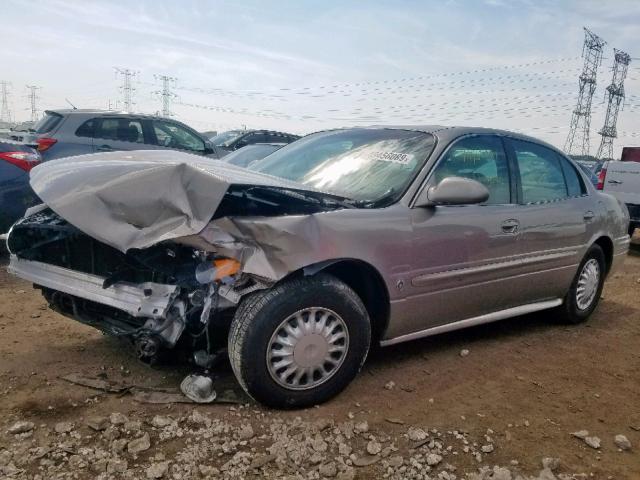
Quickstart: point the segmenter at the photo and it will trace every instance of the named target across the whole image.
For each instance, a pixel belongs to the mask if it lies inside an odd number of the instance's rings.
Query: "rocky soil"
[[[640,258],[636,250],[627,258],[623,268],[609,279],[601,305],[588,324],[571,327],[554,324],[547,313],[522,317],[373,352],[359,377],[345,392],[327,404],[306,410],[285,412],[268,410],[243,397],[227,365],[220,366],[216,381],[219,391],[233,390],[242,403],[206,405],[181,404],[153,405],[137,402],[125,392],[108,393],[67,383],[59,377],[75,373],[149,388],[174,388],[190,369],[181,363],[153,368],[137,363],[127,345],[51,312],[31,285],[10,278],[0,266],[0,479],[202,479],[206,478],[367,479],[463,479],[478,480],[603,478],[640,479]]]

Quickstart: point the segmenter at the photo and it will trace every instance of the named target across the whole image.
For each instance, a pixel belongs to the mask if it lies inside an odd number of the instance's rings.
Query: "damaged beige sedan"
[[[372,342],[387,345],[549,308],[569,323],[586,320],[596,307],[605,277],[622,259],[629,246],[627,209],[614,198],[596,191],[571,160],[549,145],[514,133],[484,129],[425,127],[381,127],[335,130],[310,135],[253,164],[247,169],[172,151],[113,152],[50,161],[32,170],[31,185],[45,204],[31,210],[9,231],[10,272],[34,283],[55,311],[113,335],[130,339],[141,359],[152,362],[165,353],[187,352],[195,364],[206,370],[226,351],[239,384],[256,400],[275,407],[298,407],[321,403],[344,389],[361,368]]]

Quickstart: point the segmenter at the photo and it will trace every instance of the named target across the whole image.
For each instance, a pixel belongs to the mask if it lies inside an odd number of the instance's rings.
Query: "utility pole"
[[[176,94],[172,92],[171,87],[175,87],[177,80],[176,78],[163,75],[154,75],[155,78],[162,81],[162,90],[154,92],[155,94],[160,96],[162,100],[162,109],[161,113],[163,117],[169,117],[173,115],[171,111],[171,102],[174,98],[178,98]]]
[[[119,89],[122,94],[122,99],[125,111],[131,114],[134,103],[133,100],[133,94],[135,91],[135,87],[132,86],[132,81],[138,73],[127,68],[123,68],[115,67],[116,76],[122,76],[122,82]]]
[[[630,55],[620,50],[614,49],[614,57],[613,76],[612,83],[606,88],[607,103],[607,107],[604,125],[602,129],[598,132],[602,137],[600,145],[597,154],[598,159],[613,159],[613,143],[617,135],[616,123],[620,107],[625,97],[624,86],[624,82],[631,59]]]
[[[589,135],[590,131],[592,98],[596,88],[596,83],[597,71],[602,61],[603,49],[606,42],[601,38],[589,30],[584,27],[585,37],[583,47],[582,56],[584,60],[583,70],[579,78],[579,90],[577,103],[572,115],[569,133],[565,143],[564,150],[567,154],[576,153],[582,155],[589,155],[590,145]]]
[[[33,85],[26,85],[26,87],[29,91],[29,94],[27,96],[30,102],[30,109],[31,113],[30,120],[35,123],[38,119],[37,101],[38,99],[37,92],[41,87]]]
[[[8,98],[9,96],[9,87],[12,85],[8,82],[3,80],[4,81],[0,81],[0,102],[1,100],[0,109],[0,121],[8,123],[11,123],[11,112],[9,108]]]

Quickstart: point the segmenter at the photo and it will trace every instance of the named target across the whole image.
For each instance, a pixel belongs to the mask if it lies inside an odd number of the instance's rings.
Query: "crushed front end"
[[[126,254],[83,233],[51,210],[46,208],[21,220],[13,226],[6,243],[11,254],[9,272],[33,283],[42,293],[53,310],[111,335],[128,338],[134,343],[138,355],[142,360],[153,362],[162,350],[174,348],[180,340],[195,354],[196,361],[206,366],[214,353],[209,334],[214,327],[224,328],[227,317],[223,313],[233,311],[236,300],[253,289],[266,287],[257,279],[239,274],[239,261],[169,241],[143,249],[130,249]]]

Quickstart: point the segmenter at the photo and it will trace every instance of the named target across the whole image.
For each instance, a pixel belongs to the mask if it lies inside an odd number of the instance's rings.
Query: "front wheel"
[[[321,273],[314,276],[288,280],[270,289],[255,293],[244,299],[237,311],[231,326],[228,343],[229,358],[235,375],[247,394],[265,405],[280,408],[303,407],[322,403],[343,390],[359,371],[366,357],[370,345],[371,327],[367,311],[358,295],[348,286],[331,275]]]
[[[595,309],[599,301],[603,287],[606,274],[606,265],[604,253],[600,246],[592,244],[579,266],[577,273],[565,298],[562,306],[558,308],[558,313],[561,320],[567,323],[576,324],[586,321]]]

